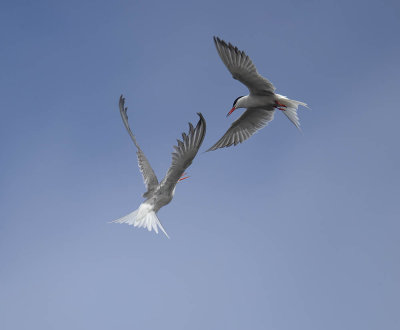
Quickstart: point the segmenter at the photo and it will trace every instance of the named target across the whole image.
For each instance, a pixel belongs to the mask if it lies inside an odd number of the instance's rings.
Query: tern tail
[[[155,212],[153,211],[152,206],[146,203],[142,203],[138,209],[123,217],[116,220],[112,221],[112,223],[125,223],[129,225],[133,225],[135,227],[142,228],[140,227],[147,228],[149,232],[153,229],[158,235],[158,227],[169,239],[169,237],[159,220]]]
[[[279,103],[285,106],[284,111],[282,111],[295,126],[299,129],[300,129],[300,123],[299,118],[297,113],[298,107],[300,105],[305,107],[308,108],[307,104],[303,102],[295,100],[288,99],[287,97],[280,95],[278,96],[280,96],[278,100]]]

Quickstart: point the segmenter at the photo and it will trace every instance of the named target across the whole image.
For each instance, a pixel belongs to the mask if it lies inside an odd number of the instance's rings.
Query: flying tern
[[[131,130],[128,122],[127,109],[124,97],[121,95],[119,102],[119,109],[124,124],[137,149],[137,156],[139,168],[142,174],[147,190],[142,196],[147,199],[140,205],[138,209],[127,215],[112,222],[117,223],[126,223],[134,226],[147,228],[150,232],[152,229],[158,234],[158,227],[169,238],[165,230],[157,217],[157,212],[164,206],[171,202],[178,182],[186,178],[184,172],[190,166],[198,151],[203,141],[206,131],[206,123],[204,118],[201,113],[197,113],[200,118],[195,128],[189,122],[189,130],[188,134],[182,133],[182,141],[177,140],[178,145],[174,147],[175,151],[172,154],[172,163],[163,180],[159,183],[157,178],[149,162],[137,142]]]
[[[226,66],[234,78],[246,85],[249,90],[249,95],[239,97],[235,99],[232,109],[228,112],[227,117],[238,108],[248,108],[231,126],[218,142],[213,145],[208,151],[231,146],[245,141],[256,132],[273,120],[275,109],[281,110],[296,127],[300,129],[300,124],[297,111],[299,105],[307,107],[305,103],[290,99],[285,96],[275,93],[275,88],[271,82],[260,75],[248,55],[231,44],[224,41],[217,37],[214,37],[214,42],[219,55],[222,61]]]

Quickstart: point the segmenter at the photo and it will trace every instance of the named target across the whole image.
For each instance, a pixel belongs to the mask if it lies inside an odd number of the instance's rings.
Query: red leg
[[[281,107],[286,108],[287,106],[277,101],[275,101],[276,105],[277,108]],[[280,110],[282,110],[281,108]]]

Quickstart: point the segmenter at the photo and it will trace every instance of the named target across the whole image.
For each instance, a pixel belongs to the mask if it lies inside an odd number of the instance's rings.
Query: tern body
[[[200,112],[198,114],[200,118],[195,128],[189,122],[189,130],[188,134],[182,133],[182,140],[177,140],[178,146],[174,146],[175,151],[172,154],[172,163],[163,180],[159,183],[157,178],[149,162],[137,142],[131,130],[128,122],[127,109],[125,106],[125,100],[121,94],[119,102],[120,113],[125,126],[137,149],[137,156],[139,168],[142,174],[147,190],[143,195],[146,199],[139,207],[138,209],[127,215],[112,222],[115,223],[126,223],[133,226],[146,228],[150,231],[153,229],[157,234],[159,227],[168,238],[168,236],[160,222],[156,214],[164,206],[170,203],[175,192],[176,184],[183,179],[184,171],[190,166],[198,151],[203,141],[206,131],[206,123],[204,118]]]
[[[259,74],[255,66],[247,55],[236,47],[214,36],[215,45],[221,59],[231,73],[233,78],[241,82],[246,85],[250,92],[248,95],[239,97],[234,101],[232,109],[228,112],[227,117],[234,111],[239,108],[245,108],[247,109],[231,126],[221,139],[207,151],[210,151],[242,143],[260,129],[267,125],[274,117],[275,108],[281,110],[298,129],[300,126],[297,110],[299,105],[307,107],[305,103],[290,99],[285,96],[275,93],[275,88],[271,82]]]

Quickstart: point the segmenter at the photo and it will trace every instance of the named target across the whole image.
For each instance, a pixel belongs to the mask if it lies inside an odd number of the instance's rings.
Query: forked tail
[[[279,103],[285,105],[284,111],[282,111],[295,126],[299,129],[300,129],[300,123],[299,118],[297,112],[299,104],[300,105],[309,108],[306,103],[300,101],[288,99],[287,97],[281,95],[280,94]]]
[[[158,228],[160,228],[163,233],[169,238],[169,237],[159,220],[156,214],[152,209],[152,208],[149,204],[143,203],[138,209],[125,216],[111,222],[112,223],[125,223],[129,225],[133,225],[135,227],[142,228],[140,227],[147,228],[149,232],[153,229],[158,235]]]

